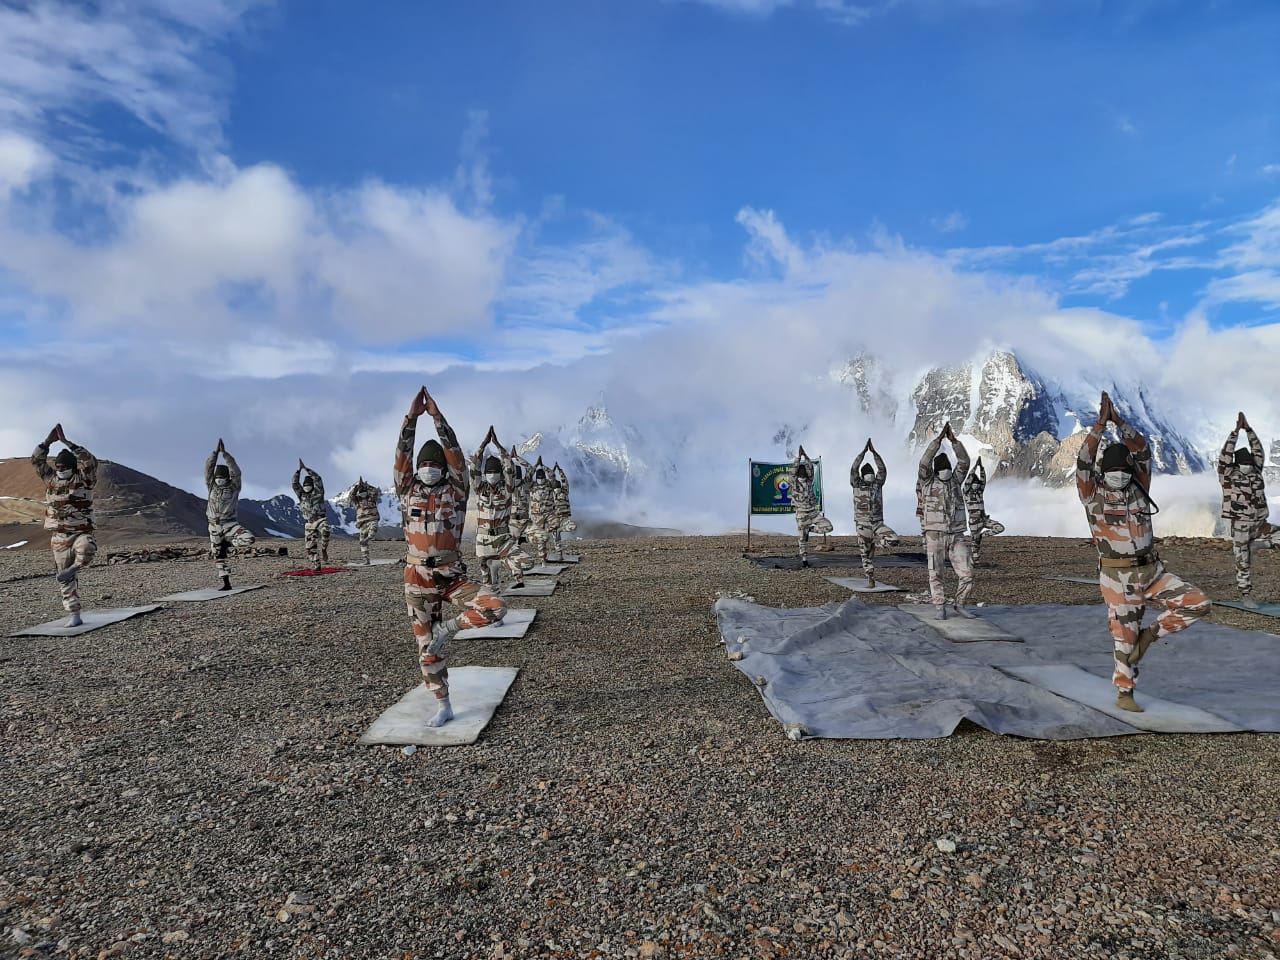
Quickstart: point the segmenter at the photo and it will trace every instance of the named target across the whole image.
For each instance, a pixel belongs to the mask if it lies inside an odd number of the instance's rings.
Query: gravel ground
[[[1273,957],[1280,948],[1280,764],[1275,736],[1140,736],[1056,744],[997,736],[970,726],[942,741],[789,741],[723,653],[710,606],[719,592],[742,592],[773,606],[807,606],[848,597],[816,571],[763,570],[742,558],[742,537],[587,541],[554,597],[517,601],[545,611],[526,638],[453,644],[453,664],[517,664],[523,671],[478,745],[434,750],[356,746],[358,733],[417,679],[396,567],[378,567],[313,579],[279,579],[298,558],[237,560],[235,581],[267,581],[269,588],[213,603],[181,604],[77,638],[1,640],[0,955],[94,957],[954,957]],[[975,600],[1098,603],[1096,587],[1039,580],[1042,573],[1089,574],[1093,552],[1085,541],[999,537],[988,542]],[[130,605],[213,582],[207,561],[91,567],[81,582],[89,604]],[[47,554],[0,555],[0,634],[59,614]],[[1235,593],[1227,544],[1177,539],[1161,546],[1172,567],[1219,598]],[[1277,621],[1218,607],[1217,621],[1279,633]],[[1257,564],[1260,595],[1280,595],[1279,563],[1264,555]],[[884,571],[909,590],[924,589],[924,569]],[[337,542],[337,555],[355,557],[355,543]],[[789,539],[760,541],[782,553]]]

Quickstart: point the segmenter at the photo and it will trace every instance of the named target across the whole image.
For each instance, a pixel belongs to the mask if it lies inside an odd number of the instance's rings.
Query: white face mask
[[[1252,473],[1254,468],[1254,464],[1240,464],[1239,469],[1241,473],[1247,475]]]
[[[1103,474],[1104,484],[1110,489],[1116,491],[1124,489],[1131,481],[1132,475],[1126,471],[1109,471]]]
[[[435,486],[443,479],[444,473],[442,467],[431,465],[420,467],[417,471],[417,475],[420,480],[428,486]]]
[[[502,480],[502,475],[495,473],[487,473],[483,475],[485,483],[495,486],[500,484]]]
[[[216,486],[221,487],[225,487],[229,484],[229,480],[227,478],[223,478],[219,477],[221,478],[216,478],[214,482]]]
[[[58,480],[65,481],[70,480],[74,474],[74,470],[57,470],[55,473]]]
[[[949,481],[953,474],[952,470],[947,469],[939,471],[937,475],[939,480],[945,481]]]

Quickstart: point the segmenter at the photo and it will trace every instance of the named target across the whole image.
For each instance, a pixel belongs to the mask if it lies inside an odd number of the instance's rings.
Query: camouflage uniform
[[[511,472],[509,479],[512,497],[510,529],[513,540],[518,544],[526,541],[526,534],[530,521],[530,489],[532,481],[532,466],[517,454],[513,446],[510,458]]]
[[[308,556],[317,567],[322,563],[328,563],[328,547],[330,539],[330,529],[323,481],[319,474],[309,468],[305,471],[312,482],[311,492],[306,491],[300,479],[303,468],[299,468],[293,476],[292,485],[304,519],[304,544]]]
[[[793,463],[791,477],[790,500],[794,510],[798,531],[798,550],[803,563],[807,563],[808,540],[811,532],[819,533],[825,538],[833,529],[832,523],[822,514],[818,501],[816,487],[817,469],[810,457],[798,455]],[[800,477],[798,469],[802,463],[810,466],[813,473],[809,478]]]
[[[967,509],[970,536],[973,544],[972,557],[974,563],[979,562],[982,540],[986,535],[996,536],[1005,531],[1004,525],[992,519],[986,512],[984,498],[987,479],[985,468],[979,458],[973,469],[963,484],[962,490]]]
[[[41,480],[46,484],[46,511],[43,528],[52,531],[51,543],[56,569],[60,573],[72,566],[83,567],[91,563],[96,554],[97,547],[94,535],[93,492],[97,479],[98,461],[87,449],[68,442],[66,446],[76,458],[76,466],[70,479],[60,480],[48,462],[49,445],[41,442],[32,453],[31,462]],[[65,583],[59,583],[64,610],[74,614],[81,610],[77,574]]]
[[[1230,521],[1237,585],[1241,596],[1247,599],[1252,595],[1251,566],[1253,549],[1259,544],[1275,549],[1280,547],[1280,529],[1268,522],[1269,512],[1263,472],[1265,457],[1263,447],[1252,429],[1247,429],[1248,445],[1254,459],[1254,469],[1246,475],[1235,462],[1234,457],[1240,428],[1236,428],[1229,436],[1220,454],[1217,469],[1223,492],[1222,516]]]
[[[899,541],[896,533],[885,524],[883,513],[883,490],[887,477],[887,469],[878,452],[865,450],[853,462],[850,472],[850,481],[853,497],[855,525],[863,571],[868,580],[874,580],[874,567],[873,560],[877,545],[884,547],[897,545]],[[868,480],[862,477],[862,467],[867,452],[871,453],[875,466],[875,473]]]
[[[940,449],[941,437],[936,437],[925,450],[919,465],[916,487],[918,505],[916,513],[920,520],[928,561],[928,575],[932,602],[941,608],[946,602],[942,576],[948,557],[959,581],[953,603],[959,607],[965,606],[971,596],[974,580],[970,541],[966,531],[966,514],[961,480],[968,472],[970,459],[962,443],[957,439],[951,442],[957,461],[953,466],[951,478],[944,481],[935,474],[934,461]]]
[[[565,471],[557,463],[552,472],[552,484],[554,495],[554,511],[557,522],[553,539],[555,548],[554,555],[557,560],[561,557],[562,545],[562,534],[574,532],[577,528],[576,523],[572,518],[569,494],[569,483]]]
[[[518,582],[522,579],[524,570],[533,565],[532,558],[519,549],[510,529],[510,521],[513,499],[514,470],[509,455],[499,446],[502,479],[494,485],[484,480],[483,464],[486,442],[470,459],[470,476],[477,514],[476,556],[482,568],[483,580],[497,589],[501,589],[504,568]]]
[[[356,523],[362,560],[367,563],[370,558],[370,543],[375,539],[380,523],[380,509],[381,491],[361,478],[352,491],[351,498],[356,510]]]
[[[426,687],[440,700],[448,698],[448,678],[444,647],[451,634],[461,628],[477,628],[501,621],[508,610],[498,594],[468,578],[461,554],[461,541],[465,520],[468,486],[465,457],[453,432],[441,414],[433,419],[447,462],[446,478],[430,488],[416,475],[414,455],[416,419],[411,413],[404,421],[395,454],[394,483],[405,517],[404,533],[408,548],[404,574],[406,603],[419,653],[419,663]],[[439,619],[439,610],[443,601],[466,608],[449,623],[450,629],[433,639],[433,626]]]
[[[1167,571],[1155,552],[1150,501],[1146,493],[1151,481],[1150,451],[1145,438],[1126,422],[1118,426],[1121,438],[1131,453],[1135,470],[1132,481],[1121,490],[1111,490],[1103,483],[1095,464],[1103,431],[1096,424],[1089,432],[1079,451],[1076,473],[1077,488],[1099,556],[1099,579],[1101,595],[1108,606],[1110,629],[1114,642],[1113,684],[1121,691],[1133,691],[1137,671],[1126,662],[1135,649],[1147,604],[1153,604],[1163,608],[1154,625],[1155,639],[1184,629],[1208,613],[1210,602],[1203,592]]]
[[[210,540],[210,551],[219,576],[228,579],[230,572],[227,556],[230,546],[247,547],[254,543],[255,539],[251,532],[238,523],[238,501],[242,483],[242,474],[233,456],[223,450],[230,481],[226,486],[218,486],[215,482],[215,470],[218,454],[216,450],[206,461],[206,480],[208,491],[207,516]]]
[[[549,555],[548,544],[558,532],[559,520],[555,510],[555,491],[548,471],[539,462],[539,466],[535,467],[533,473],[540,469],[546,474],[542,480],[532,479],[529,491],[529,519],[528,536],[540,563],[546,563]]]

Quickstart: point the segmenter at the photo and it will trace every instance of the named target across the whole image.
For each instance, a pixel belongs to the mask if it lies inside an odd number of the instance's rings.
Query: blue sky
[[[914,369],[1002,345],[1059,362],[1058,331],[1076,331],[1068,348],[1098,365],[1108,336],[1132,344],[1133,376],[1176,402],[1203,369],[1232,370],[1248,356],[1243,382],[1273,380],[1280,313],[1280,5],[1238,0],[864,0],[627,0],[531,3],[340,3],[333,0],[123,0],[90,4],[37,0],[0,9],[0,336],[10,348],[0,362],[0,454],[20,453],[46,432],[49,416],[82,422],[129,461],[187,484],[195,471],[169,466],[143,435],[191,436],[173,457],[200,462],[207,434],[236,435],[282,473],[292,444],[324,445],[306,459],[354,471],[420,380],[437,378],[484,428],[469,385],[517,375],[554,385],[500,403],[513,434],[556,428],[610,390],[645,408],[717,409],[767,361],[780,379],[813,376],[863,348],[886,354],[907,381]],[[713,357],[706,371],[674,383],[626,359],[636,351]],[[757,342],[763,330],[807,346],[785,355]]]

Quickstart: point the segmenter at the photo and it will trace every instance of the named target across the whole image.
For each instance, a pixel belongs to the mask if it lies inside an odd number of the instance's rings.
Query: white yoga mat
[[[877,581],[875,588],[868,588],[866,578],[854,577],[826,577],[825,579],[836,585],[844,587],[856,593],[871,593],[900,592],[903,588]]]
[[[382,713],[359,739],[360,744],[374,744],[438,746],[467,745],[475,742],[501,703],[519,671],[517,667],[464,666],[448,670],[450,701],[455,717],[441,727],[427,727],[426,720],[436,712],[436,698],[419,682],[396,703]]]
[[[1276,618],[1280,618],[1280,603],[1266,602],[1259,601],[1259,606],[1255,608],[1246,607],[1241,601],[1218,601],[1213,601],[1215,606],[1224,606],[1242,610],[1254,614]]]
[[[508,587],[503,589],[502,596],[507,597],[548,597],[554,593],[557,583],[555,579],[531,579],[525,579],[523,587]]]
[[[158,602],[202,602],[232,596],[238,594],[263,588],[265,584],[255,584],[251,585],[234,586],[229,590],[224,591],[216,588],[205,588],[173,594],[157,598]]]
[[[936,620],[937,607],[932,604],[900,604],[899,609],[915,618],[933,629],[943,637],[954,642],[976,642],[989,641],[1022,642],[1022,638],[1015,636],[989,620],[982,618],[980,614],[971,619],[961,617],[949,606],[946,620]]]
[[[61,619],[31,627],[10,634],[11,637],[28,636],[67,637],[80,635],[108,625],[162,608],[160,603],[137,607],[85,609],[81,611],[82,625],[75,627],[61,626],[71,614],[64,614]]]
[[[1137,701],[1145,710],[1141,713],[1126,711],[1116,705],[1116,689],[1109,680],[1095,675],[1071,664],[1049,664],[1032,666],[1005,666],[1003,670],[1025,681],[1087,706],[1139,729],[1159,733],[1219,733],[1240,732],[1243,728],[1205,710],[1149,696],[1142,691],[1140,681],[1136,696]]]
[[[504,619],[498,624],[479,628],[465,629],[455,635],[454,640],[471,640],[489,638],[499,638],[516,639],[524,637],[538,612],[534,609],[509,609]]]

